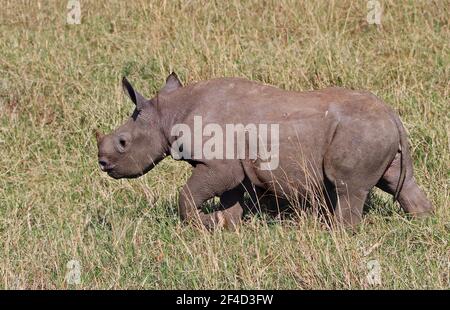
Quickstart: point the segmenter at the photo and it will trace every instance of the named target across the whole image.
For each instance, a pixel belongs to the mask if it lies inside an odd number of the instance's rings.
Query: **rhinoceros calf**
[[[224,225],[235,226],[242,216],[244,192],[250,188],[265,190],[277,196],[289,199],[307,196],[308,184],[320,184],[339,224],[354,225],[360,222],[364,203],[370,189],[375,186],[394,196],[399,202],[404,211],[413,215],[425,215],[432,212],[432,206],[413,178],[413,168],[405,131],[397,114],[372,93],[339,88],[302,92],[288,91],[240,78],[219,78],[184,86],[173,72],[153,99],[144,99],[124,77],[122,86],[135,105],[134,112],[126,122],[110,134],[97,134],[98,156],[100,168],[114,178],[135,178],[143,175],[169,154],[176,159],[188,161],[193,167],[193,173],[180,193],[179,214],[183,221],[202,223],[207,227]],[[216,144],[213,156],[201,156],[202,147],[211,139],[213,129],[224,128],[231,124],[244,124],[244,151],[237,156],[234,148],[241,139],[227,140],[222,147]],[[271,145],[270,161],[264,154],[257,152],[256,157],[247,129],[266,128],[271,125],[278,133],[265,141]],[[202,206],[203,202],[217,196],[221,199],[222,211],[203,213]],[[198,141],[177,143],[182,135],[176,129],[181,125],[192,130]],[[232,150],[231,156],[220,156],[220,149]],[[263,149],[261,142],[255,149]],[[264,137],[269,138],[266,130]]]

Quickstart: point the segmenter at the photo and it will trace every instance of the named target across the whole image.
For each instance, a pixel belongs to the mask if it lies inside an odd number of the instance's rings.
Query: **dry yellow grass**
[[[449,1],[383,1],[382,27],[367,24],[367,1],[81,1],[81,25],[66,25],[67,1],[23,1],[1,0],[0,29],[0,288],[80,288],[218,288],[449,288],[450,257],[449,164],[449,92],[450,62]],[[120,78],[126,74],[147,97],[155,93],[171,70],[175,70],[185,83],[222,76],[241,76],[293,90],[305,90],[333,85],[370,90],[385,100],[399,112],[409,132],[417,179],[436,207],[436,216],[423,221],[410,220],[383,194],[376,192],[372,195],[370,210],[355,233],[322,229],[313,216],[303,216],[293,222],[269,221],[258,216],[250,217],[238,233],[220,232],[208,234],[180,224],[176,214],[177,192],[190,173],[187,165],[166,160],[142,179],[115,181],[101,174],[97,166],[96,147],[92,132],[97,126],[106,131],[117,126],[130,114],[132,107],[121,91]],[[69,260],[78,260],[81,267],[81,284],[69,285],[65,279]],[[366,279],[370,260],[377,260],[381,267],[381,286],[370,286]]]

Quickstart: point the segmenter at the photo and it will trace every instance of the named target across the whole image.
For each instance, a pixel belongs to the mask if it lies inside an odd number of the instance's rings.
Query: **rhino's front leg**
[[[220,201],[223,208],[222,214],[224,223],[224,227],[232,231],[236,230],[241,221],[243,214],[244,197],[245,189],[241,184],[235,188],[222,194],[220,197]],[[220,212],[219,215],[220,218]]]
[[[180,193],[179,210],[179,214],[182,221],[198,224],[202,224],[209,229],[225,226],[226,220],[222,211],[218,211],[206,214],[201,210],[202,204],[208,200],[216,196],[220,196],[224,193],[238,186],[244,178],[244,173],[239,162],[227,164],[220,162],[211,165],[199,164],[193,169],[193,173]]]

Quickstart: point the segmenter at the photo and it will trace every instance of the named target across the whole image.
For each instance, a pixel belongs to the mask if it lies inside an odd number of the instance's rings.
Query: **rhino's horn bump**
[[[103,134],[97,129],[95,129],[94,132],[97,142],[101,142],[100,141],[103,136]]]

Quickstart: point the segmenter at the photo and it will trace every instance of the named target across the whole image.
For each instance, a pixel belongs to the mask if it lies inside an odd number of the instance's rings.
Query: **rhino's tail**
[[[400,174],[393,199],[396,201],[402,189],[406,176],[406,158],[408,150],[407,137],[406,132],[403,126],[399,117],[396,113],[393,113],[393,119],[396,125],[399,135],[399,141],[400,163]]]

